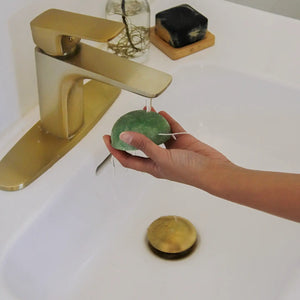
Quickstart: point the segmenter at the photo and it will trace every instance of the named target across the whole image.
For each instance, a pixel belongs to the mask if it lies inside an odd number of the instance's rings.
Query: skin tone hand
[[[123,151],[117,150],[112,147],[110,141],[110,136],[107,135],[103,137],[105,143],[108,149],[112,154],[124,167],[148,173],[158,178],[162,178],[194,186],[219,197],[289,219],[300,222],[300,174],[291,174],[272,172],[267,172],[251,170],[239,167],[231,162],[221,153],[189,134],[180,135],[176,136],[176,140],[171,139],[165,144],[166,148],[158,146],[142,134],[134,132],[124,132],[120,134],[120,139],[145,153],[147,158],[135,156]],[[174,119],[165,112],[159,112],[169,122],[172,132],[182,132],[185,130]]]
[[[163,178],[199,187],[199,173],[205,176],[206,170],[211,162],[223,164],[229,163],[228,159],[216,150],[198,140],[191,135],[187,134],[177,136],[176,140],[171,139],[165,144],[166,149],[158,146],[141,134],[134,132],[125,132],[120,135],[121,140],[132,145],[146,154],[148,158],[137,157],[125,152],[114,149],[111,145],[109,136],[104,136],[104,140],[107,147],[114,157],[119,160],[121,164],[125,167],[148,173],[158,178]],[[171,132],[184,132],[185,130],[172,118],[165,112],[159,112],[169,123],[171,127]]]

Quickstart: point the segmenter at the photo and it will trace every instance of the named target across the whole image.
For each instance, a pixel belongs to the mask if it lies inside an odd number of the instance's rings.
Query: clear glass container
[[[108,0],[106,6],[106,18],[110,20],[122,22],[125,26],[124,30],[115,38],[108,42],[108,50],[122,57],[141,61],[141,59],[136,59],[143,57],[145,58],[150,46],[150,40],[149,36],[150,32],[149,28],[150,26],[150,9],[147,0]]]

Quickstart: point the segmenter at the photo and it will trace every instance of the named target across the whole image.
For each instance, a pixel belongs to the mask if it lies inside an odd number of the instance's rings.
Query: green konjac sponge
[[[178,6],[162,11],[156,14],[156,20],[155,31],[158,36],[175,48],[179,48],[193,43],[203,39],[207,31],[208,19],[193,8],[187,4],[183,4]]]
[[[164,143],[171,138],[169,135],[158,135],[161,133],[165,134],[172,132],[169,124],[165,118],[159,114],[153,111],[147,112],[144,110],[135,110],[137,111],[132,111],[124,115],[117,120],[112,129],[111,136],[111,144],[115,149],[127,151],[130,150],[137,150],[134,147],[125,143],[118,138],[120,134],[125,131],[132,131],[142,133],[158,145]]]

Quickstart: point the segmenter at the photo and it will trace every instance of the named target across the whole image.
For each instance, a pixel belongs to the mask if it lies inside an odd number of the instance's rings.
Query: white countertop
[[[285,17],[246,7],[222,0],[203,0],[201,1],[187,1],[194,7],[208,18],[209,22],[208,28],[216,37],[215,46],[176,61],[171,60],[156,48],[152,46],[147,64],[163,71],[172,73],[181,66],[195,62],[206,64],[215,64],[245,73],[280,82],[284,85],[289,85],[300,88],[300,21],[295,19]],[[49,170],[24,190],[16,192],[8,192],[0,191],[0,259],[8,248],[23,231],[38,215],[80,168],[88,160],[93,160],[95,168],[108,154],[102,141],[102,134],[109,133],[113,122],[120,114],[142,105],[136,97],[124,92],[110,110],[88,135],[73,149]],[[35,108],[1,137],[0,146],[0,155],[3,156],[10,148],[38,119],[38,108]],[[180,1],[155,1],[150,1],[153,15],[158,11],[173,6]],[[168,107],[160,107],[158,99],[156,105],[158,109],[168,110]]]

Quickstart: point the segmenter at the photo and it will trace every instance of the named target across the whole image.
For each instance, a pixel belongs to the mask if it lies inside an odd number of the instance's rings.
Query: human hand
[[[112,154],[124,167],[148,173],[158,178],[163,178],[195,186],[207,190],[214,185],[214,178],[213,173],[219,168],[223,168],[229,165],[233,165],[225,156],[213,148],[195,138],[189,134],[178,135],[176,139],[171,139],[165,144],[166,149],[162,148],[140,133],[134,132],[123,132],[120,136],[121,140],[133,146],[146,154],[146,158],[133,155],[126,152],[114,149],[111,145],[110,136],[104,136],[104,141],[108,149]],[[185,131],[180,124],[165,112],[159,112],[169,123],[173,133]]]
[[[293,174],[252,170],[240,167],[232,163],[221,153],[189,134],[178,135],[176,140],[171,139],[165,144],[166,148],[158,146],[145,136],[136,132],[123,132],[120,136],[121,140],[133,146],[146,154],[146,158],[133,155],[126,152],[114,149],[111,145],[109,134],[103,137],[105,144],[114,157],[125,167],[148,173],[158,178],[162,178],[191,185],[204,190],[219,197],[244,205],[295,221],[300,222],[300,174]],[[176,121],[165,112],[160,112],[161,115],[166,118],[170,125],[173,133],[185,131]]]

